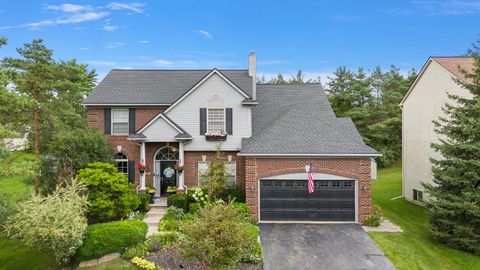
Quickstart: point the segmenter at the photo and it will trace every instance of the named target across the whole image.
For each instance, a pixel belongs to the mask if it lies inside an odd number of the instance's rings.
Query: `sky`
[[[413,68],[419,71],[429,56],[455,56],[464,54],[474,41],[480,39],[480,1],[451,0],[375,1],[295,1],[271,0],[259,1],[236,0],[212,1],[171,1],[24,1],[0,0],[0,36],[8,38],[8,45],[0,48],[0,57],[17,55],[15,49],[37,38],[43,39],[47,47],[53,50],[55,59],[75,59],[97,70],[99,81],[113,68],[134,69],[242,69],[247,68],[249,51],[255,51],[257,58],[257,73],[268,78],[280,72],[288,77],[300,68],[309,79],[320,76],[324,82],[340,65],[354,70],[362,67],[369,71],[377,66],[386,69],[395,64],[404,74]]]

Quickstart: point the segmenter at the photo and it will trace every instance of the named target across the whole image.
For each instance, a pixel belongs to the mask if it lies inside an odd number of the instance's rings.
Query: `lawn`
[[[399,163],[389,168],[379,170],[378,176],[378,180],[373,182],[373,203],[380,205],[384,213],[385,217],[401,227],[405,231],[402,233],[379,233],[371,232],[370,235],[385,254],[399,270],[407,269],[480,269],[480,257],[448,247],[432,239],[429,232],[428,213],[426,209],[413,203],[408,202],[403,199],[391,200],[393,198],[401,195],[402,191],[401,180],[401,167]]]
[[[33,270],[56,269],[60,269],[55,264],[54,258],[49,254],[29,247],[17,240],[7,238],[0,233],[0,270],[25,269]],[[0,196],[6,197],[13,202],[18,203],[33,190],[33,177],[19,176],[13,177],[0,177]],[[82,269],[89,270],[101,270],[118,269],[123,270],[132,269],[137,269],[135,266],[122,259],[116,259],[114,261],[96,266]],[[11,156],[4,160],[2,165],[15,166],[18,164],[20,166],[29,160],[33,160],[33,154],[22,152],[14,152]]]

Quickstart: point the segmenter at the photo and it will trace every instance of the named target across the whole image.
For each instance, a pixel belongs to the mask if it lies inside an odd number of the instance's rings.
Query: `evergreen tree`
[[[457,82],[471,93],[471,97],[464,97],[449,95],[453,102],[444,106],[445,116],[439,118],[435,123],[435,130],[440,136],[440,142],[432,144],[433,149],[441,154],[442,158],[438,159],[432,159],[433,166],[432,170],[435,185],[424,185],[428,193],[432,196],[427,205],[431,214],[431,231],[434,238],[453,247],[472,252],[480,256],[480,120],[480,40],[468,54],[474,60],[474,68],[473,72],[462,70],[466,81],[457,80]]]
[[[220,198],[224,191],[226,182],[225,166],[224,162],[222,158],[222,152],[220,151],[220,147],[218,147],[215,154],[213,162],[210,163],[209,168],[208,174],[209,180],[208,179],[209,189],[209,196],[216,198]]]

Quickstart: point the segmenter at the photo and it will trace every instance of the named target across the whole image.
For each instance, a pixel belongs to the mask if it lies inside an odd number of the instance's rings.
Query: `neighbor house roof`
[[[114,69],[100,82],[94,90],[84,101],[84,105],[138,105],[142,106],[155,105],[169,105],[173,103],[193,87],[213,70],[126,70]],[[219,70],[224,76],[249,96],[252,96],[252,78],[248,74],[248,70]]]
[[[448,56],[444,57],[429,57],[428,59],[420,71],[416,79],[412,84],[400,103],[399,105],[402,106],[405,101],[406,100],[417,83],[422,77],[426,70],[428,68],[432,61],[434,61],[443,67],[447,70],[457,78],[465,82],[468,82],[468,80],[461,71],[462,69],[468,72],[473,71],[474,65],[473,58],[464,56]]]
[[[320,84],[286,85],[261,85],[257,85],[257,99],[259,103],[253,110],[253,131],[252,137],[242,141],[242,149],[239,154],[247,156],[366,156],[376,156],[380,154],[366,145],[352,122],[350,118],[336,118]]]

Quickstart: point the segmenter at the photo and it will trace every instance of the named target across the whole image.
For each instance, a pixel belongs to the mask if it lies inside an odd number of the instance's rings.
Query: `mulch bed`
[[[189,261],[181,257],[180,251],[175,248],[165,250],[151,253],[143,259],[153,262],[158,266],[160,266],[166,269],[177,270],[195,270],[202,269],[201,264],[196,260]],[[263,266],[262,263],[257,264],[251,263],[244,263],[242,262],[237,265],[236,270],[263,270]]]

